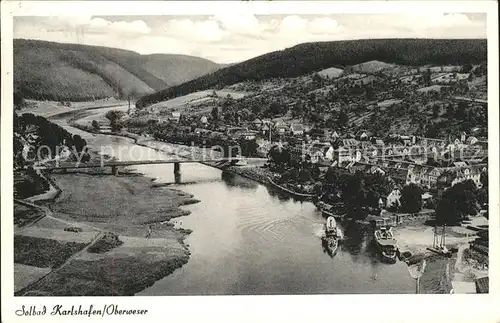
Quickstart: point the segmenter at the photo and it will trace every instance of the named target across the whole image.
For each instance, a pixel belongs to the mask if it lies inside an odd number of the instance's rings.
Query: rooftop
[[[304,126],[301,124],[292,124],[291,126],[291,130],[294,131],[304,131]]]

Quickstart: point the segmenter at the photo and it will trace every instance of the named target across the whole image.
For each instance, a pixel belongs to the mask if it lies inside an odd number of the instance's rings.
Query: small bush
[[[64,230],[64,231],[75,232],[77,233],[82,231],[82,229],[78,227],[66,227]]]
[[[87,249],[88,252],[93,253],[104,253],[110,250],[123,244],[123,242],[119,240],[119,238],[117,234],[111,232],[107,232],[98,240],[91,246]]]

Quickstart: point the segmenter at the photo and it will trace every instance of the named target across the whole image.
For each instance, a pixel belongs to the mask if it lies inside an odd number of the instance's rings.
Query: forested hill
[[[455,39],[451,40],[437,39],[374,39],[372,40],[360,40],[325,42],[305,43],[280,51],[273,52],[221,69],[215,72],[173,87],[142,97],[137,103],[138,108],[196,91],[221,87],[248,80],[261,80],[276,77],[295,77],[334,66],[348,66],[374,60],[404,65],[451,64],[461,65],[468,63],[478,63],[487,59],[487,39]]]
[[[14,88],[17,94],[25,98],[38,99],[78,101],[109,97],[117,97],[140,96],[188,81],[221,68],[218,64],[208,60],[192,56],[167,54],[141,55],[135,52],[113,48],[22,39],[14,39]]]

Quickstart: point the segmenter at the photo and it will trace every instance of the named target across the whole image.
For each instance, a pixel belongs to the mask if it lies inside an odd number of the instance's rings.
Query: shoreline
[[[122,173],[118,176],[80,170],[63,174],[56,173],[42,176],[50,185],[50,189],[44,193],[24,199],[35,206],[42,215],[39,219],[18,230],[16,236],[31,245],[34,241],[43,242],[36,251],[44,253],[43,243],[58,244],[64,248],[74,240],[84,239],[82,250],[74,250],[61,266],[46,268],[46,264],[29,264],[27,259],[22,259],[27,250],[25,245],[18,243],[18,259],[15,263],[16,275],[28,276],[20,287],[16,288],[15,295],[53,295],[57,296],[80,295],[132,295],[152,285],[158,280],[167,276],[188,262],[190,252],[184,241],[191,231],[181,228],[175,228],[170,220],[177,217],[190,215],[190,211],[182,210],[182,206],[200,202],[191,195],[180,190],[161,187],[153,182],[153,179],[137,173]],[[120,243],[103,253],[91,254],[87,249],[103,241],[102,236],[112,232]],[[118,208],[129,215],[127,220],[116,223],[111,214]],[[61,239],[72,226],[79,230],[67,239]],[[155,149],[147,145],[138,143],[138,138],[116,134],[109,134],[133,139],[135,144]],[[108,270],[113,267],[123,274],[109,276]],[[147,195],[142,199],[135,198],[133,204],[128,201],[143,193]],[[86,280],[89,271],[94,273],[96,278]],[[88,184],[97,182],[93,190],[88,190]],[[42,276],[36,273],[41,270],[49,271]],[[122,265],[116,265],[117,258],[122,258]],[[82,279],[86,282],[83,291],[80,285]],[[48,118],[50,119],[61,115],[56,113]],[[147,232],[148,226],[152,226],[151,234]],[[86,110],[74,111],[77,115]],[[74,126],[66,119],[67,126]],[[117,196],[123,203],[116,203]],[[72,196],[84,196],[81,200]],[[103,221],[103,215],[111,217]],[[142,215],[142,219],[138,220],[136,215]],[[165,203],[165,195],[170,196]],[[99,155],[93,151],[94,158]],[[50,234],[44,237],[43,232]],[[84,209],[83,215],[78,213]],[[75,181],[81,185],[74,185]]]
[[[98,239],[84,242],[85,250],[71,254],[69,262],[59,267],[52,268],[48,274],[17,290],[14,295],[37,294],[60,296],[77,295],[93,296],[98,295],[132,295],[152,285],[158,280],[167,276],[188,262],[191,253],[183,241],[192,231],[176,227],[168,221],[174,218],[190,215],[190,211],[182,210],[182,206],[200,202],[191,195],[178,190],[154,187],[151,178],[141,175],[130,176],[126,174],[116,177],[111,175],[89,174],[77,172],[66,174],[55,174],[53,179],[61,188],[60,199],[64,205],[55,200],[46,200],[42,205],[33,203],[40,212],[48,212],[27,227],[19,230],[15,235],[29,240],[38,239],[53,243],[59,242],[69,243],[85,235],[88,227],[94,237],[112,231],[123,244],[112,248],[103,253],[94,255],[84,251],[97,243]],[[135,190],[127,195],[124,189],[118,193],[123,202],[132,198],[134,194],[146,192],[147,204],[155,204],[151,206],[140,206],[136,209],[146,212],[141,219],[133,220],[139,212],[132,210],[126,215],[119,213],[120,217],[126,216],[125,220],[115,221],[111,210],[104,208],[109,197],[103,192],[110,191],[110,187],[127,186],[126,190]],[[99,279],[84,279],[88,272],[82,269],[86,267],[94,267],[98,276],[105,276],[111,263],[124,274],[111,277],[104,283]],[[86,192],[88,185],[74,185],[75,181],[80,183],[84,180],[88,183],[97,182],[94,187],[96,194],[71,203],[66,202],[72,195]],[[68,239],[60,239],[71,226],[84,231],[75,233]],[[87,214],[109,214],[108,220],[94,219]],[[82,279],[90,286],[83,291],[74,289]],[[46,267],[16,261],[17,264],[33,268],[44,268]],[[131,209],[131,204],[137,204],[137,199],[122,207],[120,212]],[[164,200],[167,190],[170,195],[169,203],[162,203],[158,200]],[[148,225],[152,226],[152,233],[150,238],[145,237]],[[65,227],[53,227],[56,222],[63,222]],[[121,258],[124,262],[120,265],[116,265],[116,261]],[[47,237],[41,237],[43,232],[51,234]],[[105,186],[99,192],[97,186]],[[24,247],[19,245],[20,250],[25,252]],[[97,201],[98,195],[104,198]],[[133,271],[133,267],[142,269]],[[117,206],[111,205],[112,210]],[[163,254],[168,256],[165,260]],[[121,288],[116,288],[117,283]],[[36,251],[44,251],[43,248]]]

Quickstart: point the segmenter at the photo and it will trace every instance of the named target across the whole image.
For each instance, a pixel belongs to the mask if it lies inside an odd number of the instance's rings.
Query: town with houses
[[[191,143],[206,147],[222,143],[246,141],[254,142],[251,151],[245,151],[244,155],[267,158],[272,149],[286,149],[297,163],[306,159],[323,171],[332,166],[353,173],[360,171],[370,173],[377,172],[391,179],[398,185],[417,184],[434,196],[439,197],[444,190],[458,183],[470,179],[481,189],[480,175],[487,172],[488,145],[486,124],[487,102],[485,98],[485,66],[446,66],[404,70],[374,61],[352,67],[343,71],[333,68],[290,81],[276,80],[254,84],[250,82],[235,85],[218,93],[214,91],[200,98],[194,98],[173,109],[160,103],[131,113],[129,128],[139,127],[139,131],[161,140]],[[372,127],[381,122],[373,118],[382,112],[391,114],[397,109],[402,110],[408,109],[411,117],[416,116],[409,122],[417,123],[422,128],[412,131],[402,127],[392,132],[391,124],[382,129]],[[469,123],[463,132],[451,125],[446,132],[447,123],[439,123],[439,119],[458,117],[461,109],[467,116],[477,113],[476,124]],[[286,107],[273,117],[262,117],[270,112],[263,109],[253,108],[253,104],[264,104],[271,101],[268,111],[278,102]],[[334,88],[348,93],[356,91],[354,96],[335,96],[336,102],[328,102],[332,93],[325,90]],[[302,90],[311,90],[297,100],[285,95],[290,93],[289,87]],[[437,122],[420,121],[418,105],[425,115],[431,114]],[[146,118],[153,127],[136,126],[141,117]],[[258,94],[242,95],[236,91],[256,89]],[[224,113],[228,106],[237,108],[237,114]],[[397,111],[394,115],[395,124],[402,119]],[[311,115],[311,111],[303,112],[311,107],[317,115]],[[299,112],[294,111],[297,105],[303,105]],[[430,128],[437,128],[442,125],[441,133]],[[355,70],[371,70],[360,74]],[[158,120],[150,119],[157,114]],[[337,116],[334,121],[329,115]],[[124,115],[125,125],[128,117]]]

